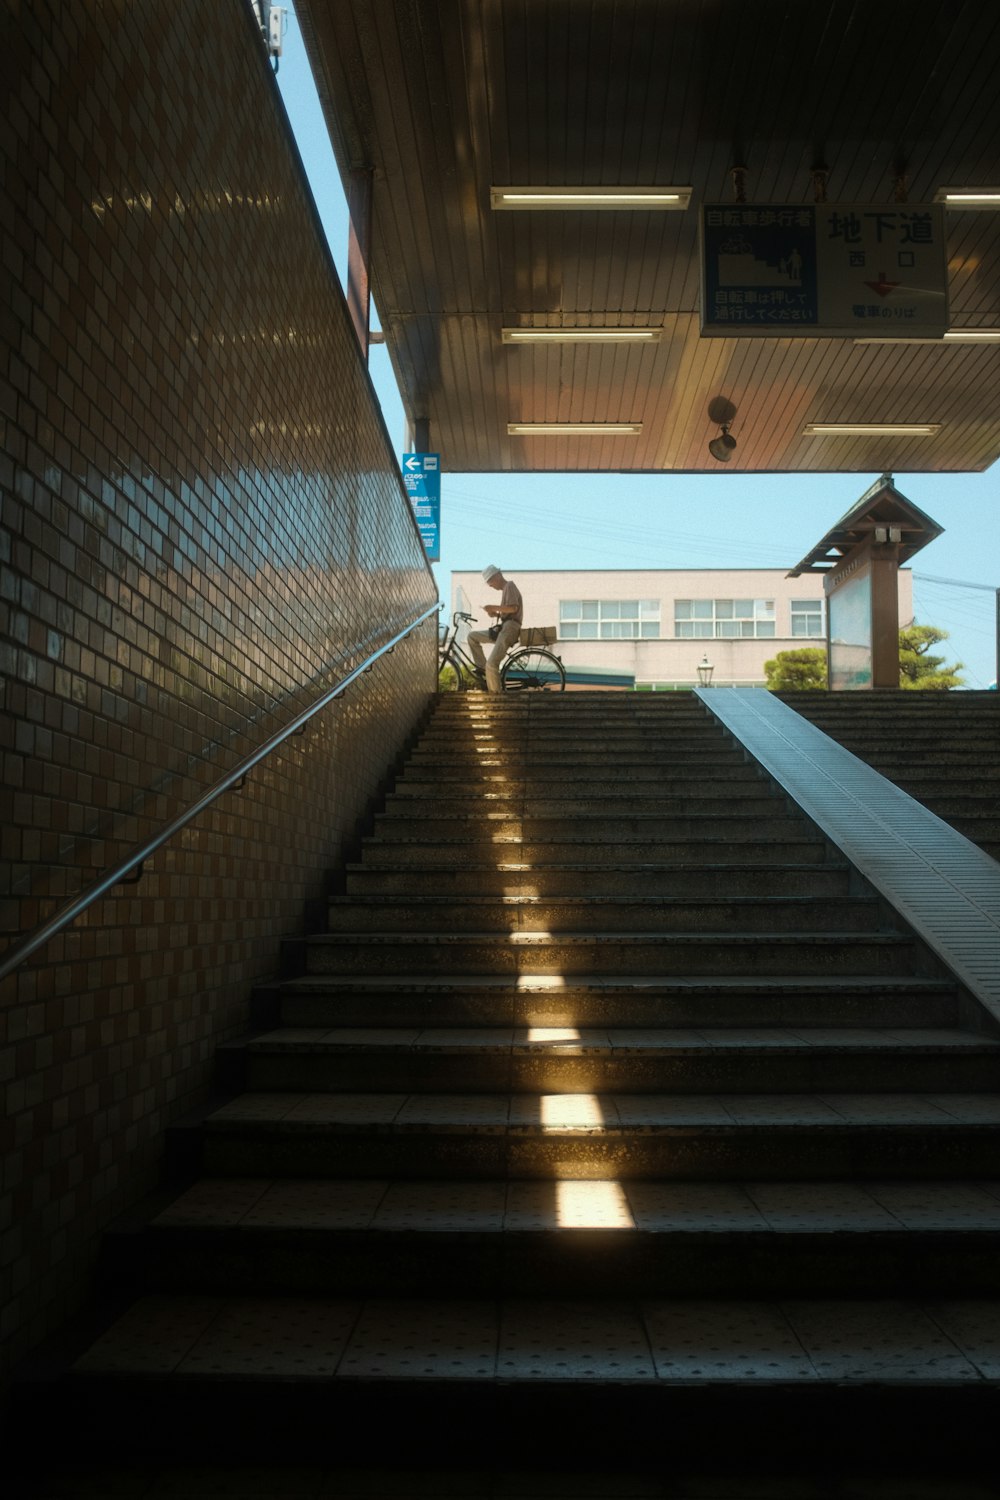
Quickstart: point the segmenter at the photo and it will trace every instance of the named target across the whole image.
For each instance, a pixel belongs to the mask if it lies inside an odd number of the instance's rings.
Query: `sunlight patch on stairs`
[[[528,1043],[553,1047],[557,1047],[561,1044],[579,1044],[582,1040],[581,1032],[576,1027],[568,1026],[557,1027],[545,1026],[529,1026],[528,1031]]]
[[[613,1180],[598,1181],[564,1180],[555,1183],[558,1223],[561,1228],[596,1228],[626,1230],[634,1230],[636,1226],[626,1195],[620,1183]]]
[[[544,1132],[561,1133],[580,1130],[590,1133],[605,1128],[605,1117],[601,1100],[594,1094],[541,1095],[539,1100],[540,1118]]]

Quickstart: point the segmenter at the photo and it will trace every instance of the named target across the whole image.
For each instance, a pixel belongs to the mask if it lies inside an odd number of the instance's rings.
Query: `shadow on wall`
[[[5,441],[1,465],[5,630],[4,931],[11,938],[31,930],[60,902],[162,825],[327,684],[332,670],[420,613],[436,593],[249,8],[160,0],[107,13],[97,45],[90,6],[41,0],[9,25],[8,151],[1,233],[13,291],[5,330]],[[280,935],[295,930],[424,708],[436,674],[433,630],[419,632],[304,735],[161,853],[138,885],[117,891],[3,984],[8,1046],[12,1049],[2,1282],[4,1362],[17,1358],[77,1305],[100,1229],[155,1178],[165,1124],[205,1095],[216,1041],[244,1027],[250,983],[275,969]]]

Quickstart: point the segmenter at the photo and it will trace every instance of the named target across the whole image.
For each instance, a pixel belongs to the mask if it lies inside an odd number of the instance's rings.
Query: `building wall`
[[[5,10],[0,303],[0,605],[2,930],[7,939],[35,928],[54,907],[159,828],[379,643],[433,602],[436,594],[264,53],[245,0],[16,1]],[[7,1359],[20,1354],[75,1307],[102,1227],[154,1181],[166,1123],[205,1097],[216,1042],[244,1028],[251,982],[276,972],[280,934],[299,931],[428,701],[436,676],[434,624],[423,628],[247,782],[154,858],[139,884],[118,889],[20,969],[0,990],[0,1073],[4,1086],[0,1207],[0,1336]]]
[[[823,579],[820,574],[788,579],[785,568],[732,570],[511,570],[509,574],[519,586],[525,602],[525,624],[560,625],[559,653],[568,669],[580,675],[633,677],[638,685],[696,686],[698,664],[707,656],[714,667],[712,681],[717,685],[751,686],[765,683],[764,663],[781,651],[825,643],[822,636],[812,639],[792,635],[791,600],[823,600]],[[658,600],[661,636],[657,639],[598,640],[565,639],[559,605],[568,600],[633,601]],[[708,638],[678,638],[675,634],[675,600],[742,600],[773,600],[775,633],[773,637],[740,639]],[[489,600],[480,572],[452,573],[452,609],[466,608],[485,624],[482,605]],[[912,620],[912,577],[905,569],[899,573],[899,614],[901,627]]]

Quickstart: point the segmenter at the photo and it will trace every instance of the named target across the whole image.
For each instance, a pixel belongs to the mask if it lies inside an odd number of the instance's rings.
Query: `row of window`
[[[656,600],[568,600],[560,602],[559,634],[561,639],[652,639],[661,637],[660,601]],[[676,600],[674,604],[674,636],[678,638],[767,638],[776,636],[775,602],[764,599]],[[791,637],[820,638],[823,634],[822,600],[790,600]]]

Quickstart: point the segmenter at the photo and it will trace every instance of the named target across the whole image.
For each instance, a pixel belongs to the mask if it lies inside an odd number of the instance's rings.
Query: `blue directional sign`
[[[703,208],[701,333],[714,336],[941,337],[948,327],[948,286],[942,205],[820,203],[804,205],[707,205]]]
[[[440,561],[440,454],[434,453],[410,452],[402,455],[402,473],[405,486],[429,561]]]

